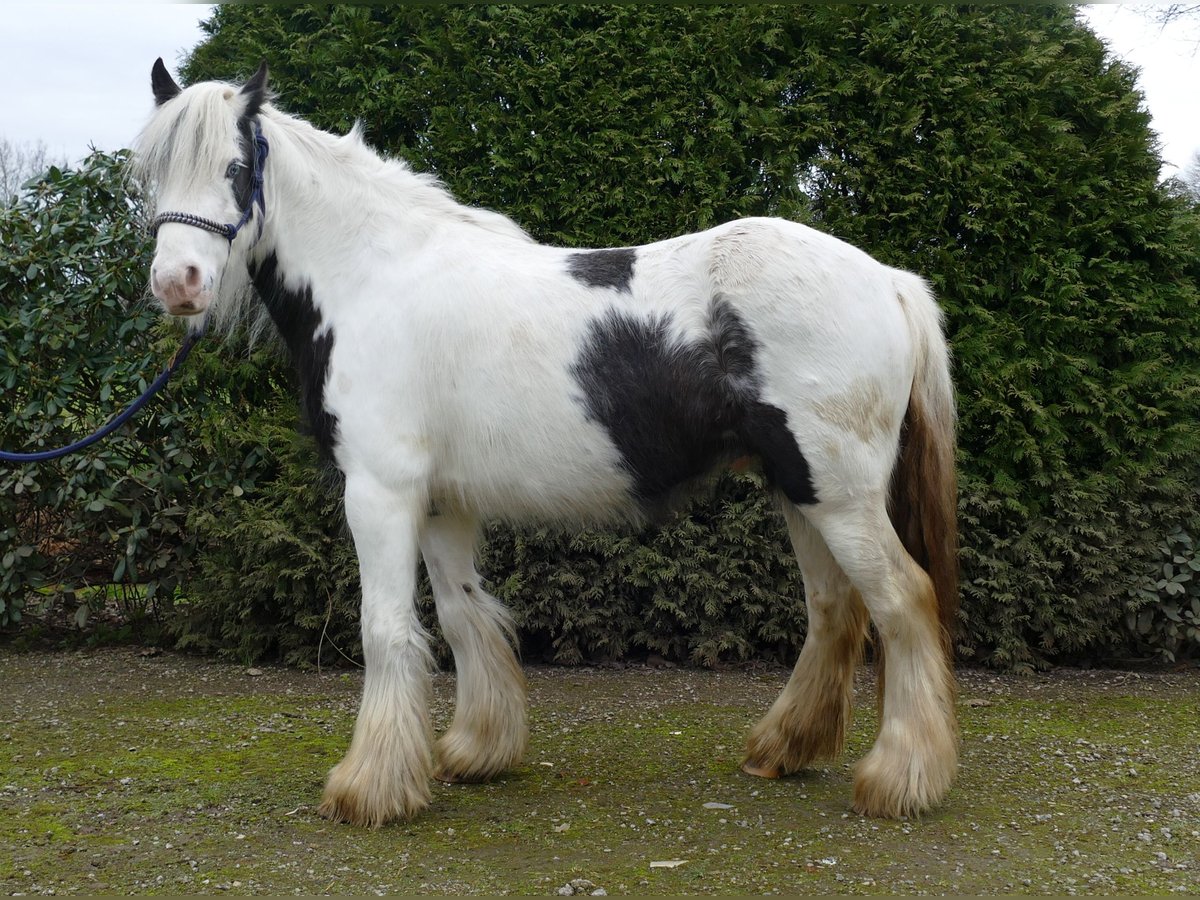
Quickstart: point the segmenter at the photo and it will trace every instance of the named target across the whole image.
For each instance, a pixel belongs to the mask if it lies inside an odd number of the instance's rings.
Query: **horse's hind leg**
[[[750,774],[772,777],[801,770],[816,760],[833,758],[841,751],[850,715],[855,670],[861,657],[867,623],[867,612],[859,595],[829,551],[819,533],[805,521],[796,507],[785,499],[784,510],[793,546],[799,561],[804,581],[808,626],[804,646],[787,685],[763,719],[755,727],[748,740],[743,769]]]
[[[454,655],[457,678],[457,704],[453,722],[437,744],[435,778],[450,782],[475,782],[487,780],[518,762],[525,752],[527,737],[525,678],[510,643],[515,636],[508,610],[481,588],[473,557],[477,533],[475,519],[445,513],[430,517],[421,537],[421,547],[434,594],[438,618]]]
[[[942,638],[936,597],[930,577],[908,554],[891,526],[882,492],[837,504],[819,503],[804,509],[806,516],[817,526],[837,561],[861,595],[881,640],[888,671],[883,685],[879,732],[873,748],[858,764],[855,771],[854,808],[862,814],[891,817],[916,815],[938,803],[947,792],[956,772],[957,752],[953,677]]]

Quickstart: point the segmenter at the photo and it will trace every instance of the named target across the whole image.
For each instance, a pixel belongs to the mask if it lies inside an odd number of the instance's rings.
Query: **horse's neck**
[[[337,285],[352,283],[371,263],[369,256],[386,246],[393,255],[420,241],[422,231],[428,227],[420,213],[430,199],[423,194],[436,190],[395,166],[384,163],[369,150],[358,145],[338,146],[340,139],[318,132],[304,122],[290,120],[277,134],[265,172],[268,196],[267,219],[261,243],[251,258],[260,262],[273,255],[290,283],[320,284],[325,302],[335,302]]]

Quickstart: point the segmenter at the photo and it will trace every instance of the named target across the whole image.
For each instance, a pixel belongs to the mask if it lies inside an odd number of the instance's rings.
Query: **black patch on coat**
[[[738,314],[719,297],[710,308],[708,336],[686,345],[673,339],[669,318],[638,318],[613,310],[591,323],[587,341],[571,371],[581,388],[588,417],[604,426],[620,453],[623,466],[633,477],[635,497],[650,513],[670,504],[676,489],[712,471],[717,466],[743,455],[760,456],[767,479],[796,504],[813,504],[817,499],[809,466],[788,424],[785,411],[762,401],[755,356],[757,344]]]
[[[253,201],[253,181],[256,147],[254,136],[254,118],[243,116],[238,120],[237,127],[241,140],[242,147],[241,164],[231,182],[232,191],[240,213],[244,213]]]
[[[261,263],[248,265],[251,279],[289,351],[298,376],[302,412],[307,428],[315,438],[323,455],[330,458],[337,439],[337,417],[325,410],[324,397],[334,339],[333,331],[328,328],[318,335],[322,323],[320,312],[313,303],[311,286],[306,285],[299,292],[285,287],[276,254],[272,252]]]
[[[629,293],[637,251],[632,248],[616,248],[573,253],[568,258],[568,270],[571,276],[591,287],[606,287]]]

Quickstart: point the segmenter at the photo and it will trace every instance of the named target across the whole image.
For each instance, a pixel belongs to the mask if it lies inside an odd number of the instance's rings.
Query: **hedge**
[[[963,600],[960,658],[1010,669],[1064,660],[1183,656],[1200,647],[1200,587],[1193,544],[1200,488],[1200,304],[1200,218],[1193,202],[1158,181],[1159,158],[1134,77],[1065,7],[406,7],[275,7],[219,6],[183,72],[185,80],[246,77],[266,57],[281,106],[338,131],[361,119],[371,143],[441,177],[462,201],[505,211],[541,240],[576,246],[630,245],[691,231],[743,215],[781,215],[807,221],[931,280],[947,312],[959,395]],[[659,531],[561,534],[493,528],[481,562],[497,594],[515,608],[529,656],[566,662],[652,653],[691,662],[793,657],[804,633],[800,583],[782,527],[751,476],[727,476],[686,514]],[[253,405],[230,404],[229,422],[197,410],[204,449],[228,454],[240,489],[188,494],[171,631],[181,643],[252,658],[327,659],[331,644],[354,655],[357,586],[336,499],[336,478],[318,475],[309,445],[290,436],[296,415],[279,360],[228,346],[220,391],[253,394]]]

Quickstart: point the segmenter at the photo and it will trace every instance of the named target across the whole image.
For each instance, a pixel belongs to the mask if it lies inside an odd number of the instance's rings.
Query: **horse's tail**
[[[958,569],[957,488],[955,465],[955,402],[950,370],[950,354],[943,332],[943,315],[925,281],[911,273],[895,271],[895,286],[906,316],[915,349],[915,372],[891,486],[890,513],[893,525],[909,554],[928,573],[933,585],[946,655],[952,660],[959,602]]]

